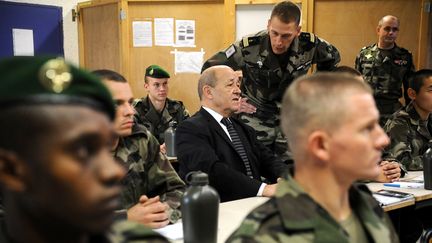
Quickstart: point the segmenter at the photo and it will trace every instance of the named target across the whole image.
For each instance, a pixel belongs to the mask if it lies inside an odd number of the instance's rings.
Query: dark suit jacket
[[[261,177],[268,179],[271,183],[275,183],[277,178],[288,172],[288,166],[279,159],[267,148],[264,145],[257,141],[254,129],[235,118],[230,118],[242,141],[249,159],[254,178],[253,179],[246,176],[246,170],[243,162],[240,156],[234,148],[231,141],[219,124],[205,109],[201,108],[193,117],[189,118],[181,123],[176,130],[176,143],[177,157],[180,164],[179,173],[183,180],[188,172],[200,170],[208,174],[210,185],[218,191],[222,202],[249,197],[256,196],[262,182]]]

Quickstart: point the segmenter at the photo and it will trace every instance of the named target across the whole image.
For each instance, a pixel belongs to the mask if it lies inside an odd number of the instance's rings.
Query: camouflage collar
[[[330,235],[334,236],[336,234],[345,239],[343,227],[329,215],[327,211],[315,202],[290,175],[286,180],[282,181],[278,187],[275,198],[276,206],[280,213],[284,228],[289,231],[301,231],[314,230],[316,235],[316,239],[320,239],[319,242],[325,239],[329,239]],[[388,231],[379,218],[383,216],[383,212],[371,196],[366,197],[364,190],[368,191],[368,189],[361,189],[362,186],[352,185],[349,191],[349,198],[353,213],[356,213],[360,220],[364,225],[366,231],[373,239],[379,239],[383,230]]]
[[[135,121],[133,126],[132,129],[132,134],[129,136],[147,136],[147,132],[148,130],[144,125],[140,124],[139,124]]]
[[[288,176],[287,180],[280,182],[275,196],[277,207],[282,217],[284,227],[289,230],[302,230],[313,229],[317,227],[322,216],[323,213],[336,227],[338,225],[324,209],[316,203],[292,177]]]
[[[266,33],[266,34],[262,36],[261,43],[262,43],[260,47],[260,55],[264,60],[270,54],[269,51],[271,48],[270,38],[268,33]]]
[[[404,109],[408,115],[410,120],[410,123],[415,126],[419,126],[420,124],[421,119],[420,116],[416,110],[413,104],[413,101],[409,103]],[[430,123],[431,117],[430,114],[427,120],[428,126]]]
[[[295,53],[298,53],[299,49],[299,39],[297,36],[293,41],[288,49],[288,51],[291,51]]]

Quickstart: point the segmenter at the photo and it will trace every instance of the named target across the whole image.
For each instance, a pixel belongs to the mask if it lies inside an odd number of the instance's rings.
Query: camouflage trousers
[[[281,130],[280,125],[279,115],[274,116],[269,119],[265,120],[261,119],[250,114],[243,114],[239,117],[244,123],[254,128],[257,136],[257,140],[264,144],[268,148],[273,151],[275,155],[279,157],[284,161],[288,162],[292,162],[292,155],[288,147],[286,139]]]

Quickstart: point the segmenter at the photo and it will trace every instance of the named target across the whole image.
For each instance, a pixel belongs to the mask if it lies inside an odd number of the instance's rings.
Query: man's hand
[[[274,195],[276,191],[277,183],[275,184],[269,184],[265,185],[262,195],[264,197],[270,197],[274,196]]]
[[[381,170],[381,171],[380,175],[376,178],[376,181],[381,182],[392,182],[396,181],[400,178],[401,174],[401,169],[399,163],[398,163],[394,161],[391,162],[387,161],[382,161],[379,166]]]
[[[149,227],[154,229],[159,228],[166,226],[169,222],[168,217],[168,205],[159,201],[159,196],[152,198],[148,198],[144,195],[140,197],[139,202],[128,210],[127,215],[128,220],[135,221],[143,224]]]
[[[160,152],[163,152],[161,153],[166,154],[166,147],[165,143],[164,143],[160,145]]]
[[[247,102],[248,99],[246,98],[241,97],[239,101],[240,103],[239,108],[236,113],[246,113],[251,114],[256,112],[256,107],[252,105]]]

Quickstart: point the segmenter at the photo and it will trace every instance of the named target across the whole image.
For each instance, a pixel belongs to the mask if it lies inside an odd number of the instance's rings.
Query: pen
[[[423,184],[421,183],[385,183],[382,185],[390,187],[405,188],[423,188]]]

